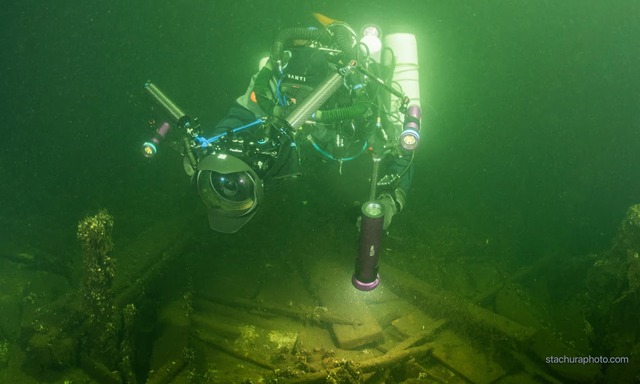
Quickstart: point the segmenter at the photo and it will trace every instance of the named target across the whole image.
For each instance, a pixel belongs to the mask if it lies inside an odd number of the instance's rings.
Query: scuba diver
[[[421,118],[415,36],[407,34],[388,35],[384,49],[380,37],[380,29],[374,26],[364,28],[362,38],[346,23],[315,14],[322,27],[316,28],[293,27],[279,31],[272,46],[268,59],[264,59],[258,72],[252,78],[246,93],[237,98],[224,118],[214,126],[201,126],[198,121],[187,116],[150,81],[144,87],[171,115],[184,135],[181,146],[185,171],[192,179],[208,211],[209,226],[217,232],[235,233],[254,216],[263,196],[263,183],[271,180],[299,175],[303,172],[300,153],[303,147],[311,148],[322,156],[340,164],[367,153],[374,159],[369,200],[380,204],[379,215],[386,230],[394,216],[403,210],[413,174],[414,150],[418,144]],[[152,156],[171,127],[163,124],[143,147],[145,155]]]

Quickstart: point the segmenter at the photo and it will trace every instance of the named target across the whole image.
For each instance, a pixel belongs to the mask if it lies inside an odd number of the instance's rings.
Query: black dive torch
[[[369,201],[365,202],[362,206],[362,212],[360,232],[360,243],[355,265],[355,271],[352,277],[352,282],[355,288],[364,291],[370,291],[376,288],[379,283],[378,266],[379,268],[380,247],[383,230],[384,220],[384,206],[375,200],[378,171],[381,158],[374,155],[373,160],[373,169],[371,181],[371,188]]]

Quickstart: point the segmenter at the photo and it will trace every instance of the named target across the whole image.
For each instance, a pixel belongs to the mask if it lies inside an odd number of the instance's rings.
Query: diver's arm
[[[273,92],[271,88],[271,81],[273,74],[270,63],[267,63],[259,72],[255,80],[253,91],[255,94],[257,105],[268,115],[272,117],[276,103],[273,97]]]

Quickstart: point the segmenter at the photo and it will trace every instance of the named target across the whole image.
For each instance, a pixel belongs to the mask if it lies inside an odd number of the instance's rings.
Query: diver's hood
[[[216,231],[226,233],[235,233],[243,226],[255,215],[258,204],[263,197],[263,182],[251,167],[243,161],[233,156],[223,153],[210,155],[200,160],[197,166],[196,183],[199,195],[207,208],[210,228]]]

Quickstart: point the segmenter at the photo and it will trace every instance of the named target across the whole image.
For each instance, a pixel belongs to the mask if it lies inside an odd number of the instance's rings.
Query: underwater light
[[[368,25],[363,28],[362,33],[362,38],[360,39],[360,43],[365,45],[368,50],[369,56],[376,61],[380,61],[380,56],[382,48],[381,35],[381,31],[379,27],[375,25]]]
[[[160,143],[165,137],[171,128],[170,124],[168,122],[164,122],[158,127],[153,136],[149,141],[144,142],[142,148],[142,152],[144,156],[149,158],[154,156],[157,152],[157,147]]]
[[[352,283],[354,287],[362,291],[369,291],[375,289],[379,283],[378,267],[379,261],[381,237],[383,231],[384,217],[384,206],[376,201],[370,201],[363,204],[362,209],[362,216],[360,234],[360,242],[359,251],[356,260],[355,271],[352,277]]]
[[[421,108],[415,104],[408,107],[408,108],[404,118],[403,132],[400,134],[399,139],[400,145],[406,150],[414,150],[418,146],[420,139],[419,133],[421,125]]]

